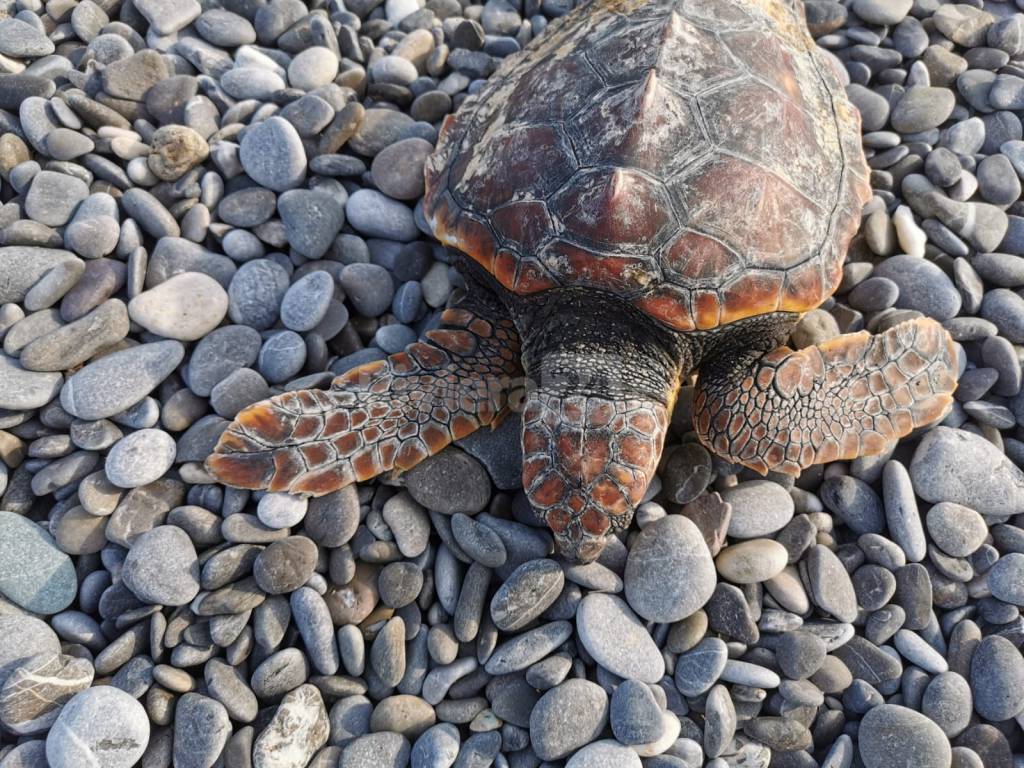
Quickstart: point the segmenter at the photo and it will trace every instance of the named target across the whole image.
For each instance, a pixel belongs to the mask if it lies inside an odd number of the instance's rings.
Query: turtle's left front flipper
[[[865,332],[840,336],[822,344],[797,351],[781,347],[750,361],[720,359],[702,372],[695,397],[694,422],[701,441],[719,456],[762,472],[774,471],[794,474],[811,465],[878,453],[890,442],[944,417],[951,405],[957,379],[957,356],[948,333],[933,319],[910,320],[875,336]]]
[[[426,332],[424,341],[411,344],[404,351],[354,369],[336,378],[329,390],[290,391],[242,410],[222,436],[205,466],[219,481],[232,486],[319,496],[391,470],[405,470],[482,426],[492,423],[506,406],[509,386],[520,373],[519,338],[510,319],[488,320],[468,309],[447,309],[442,316],[442,328]]]

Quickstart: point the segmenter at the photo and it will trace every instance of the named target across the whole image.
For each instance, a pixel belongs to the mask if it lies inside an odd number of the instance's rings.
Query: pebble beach
[[[962,370],[953,408],[945,419],[874,456],[766,478],[710,455],[692,431],[693,386],[683,387],[658,472],[630,528],[586,566],[563,560],[523,494],[519,414],[462,440],[407,472],[312,499],[222,487],[202,467],[222,432],[242,408],[285,391],[327,387],[337,375],[400,351],[432,327],[465,286],[422,216],[423,170],[443,120],[554,20],[572,10],[573,0],[85,0],[0,0],[0,768],[1024,768],[1024,201],[1024,0],[804,0],[809,31],[831,58],[860,114],[873,190],[834,297],[802,319],[789,344],[798,349],[861,330],[880,332],[918,316],[938,319],[955,340]]]

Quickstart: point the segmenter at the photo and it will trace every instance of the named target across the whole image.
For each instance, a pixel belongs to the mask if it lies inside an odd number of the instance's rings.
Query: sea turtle
[[[223,435],[206,467],[227,485],[316,496],[384,472],[406,470],[483,425],[495,425],[509,408],[508,389],[521,376],[527,382],[523,413],[523,484],[531,504],[552,530],[563,555],[586,561],[597,557],[607,535],[626,528],[657,469],[676,394],[691,372],[699,370],[693,407],[696,434],[713,453],[756,470],[795,474],[809,465],[866,455],[945,415],[956,383],[957,357],[948,334],[932,319],[912,320],[873,336],[861,331],[796,351],[783,345],[802,314],[821,305],[837,288],[847,247],[870,193],[857,115],[832,64],[807,33],[799,0],[592,0],[551,24],[542,36],[502,65],[483,89],[446,120],[426,169],[425,217],[466,280],[466,296],[441,316],[442,325],[399,353],[344,373],[326,390],[291,391],[245,409]]]

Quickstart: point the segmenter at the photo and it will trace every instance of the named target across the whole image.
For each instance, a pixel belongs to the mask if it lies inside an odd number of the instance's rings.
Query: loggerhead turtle
[[[607,535],[626,528],[659,463],[669,418],[681,383],[697,370],[693,426],[713,453],[756,470],[795,474],[810,465],[878,452],[890,441],[944,416],[956,384],[957,357],[946,330],[930,319],[908,321],[877,335],[855,332],[797,352],[783,345],[802,313],[819,306],[838,288],[846,249],[870,192],[857,115],[832,65],[807,33],[799,0],[592,0],[565,16],[497,71],[485,87],[445,121],[426,169],[425,216],[466,280],[466,296],[442,314],[442,325],[402,352],[339,375],[329,390],[291,391],[245,409],[223,435],[206,466],[218,480],[236,486],[318,496],[387,471],[403,471],[484,425],[494,426],[508,407],[509,384],[525,374],[530,383],[523,412],[523,488],[568,558],[596,558]]]

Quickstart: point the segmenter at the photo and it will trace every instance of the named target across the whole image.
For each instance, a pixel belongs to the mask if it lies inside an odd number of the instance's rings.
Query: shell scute
[[[634,170],[619,168],[598,168],[583,171],[572,179],[572,183],[560,190],[551,201],[551,207],[563,223],[583,240],[614,247],[656,243],[668,227],[675,223],[673,212],[667,193],[661,184]]]
[[[588,166],[603,164],[629,165],[656,174],[667,166],[684,162],[686,158],[695,158],[711,149],[704,132],[699,114],[691,102],[667,89],[654,70],[650,70],[644,81],[629,83],[598,95],[588,106],[569,121],[567,129],[581,165]]]
[[[721,239],[749,260],[749,265],[785,269],[811,258],[827,226],[826,214],[780,176],[750,161],[726,155],[719,155],[705,164],[689,170],[683,177],[669,184],[688,214],[688,225]]]

